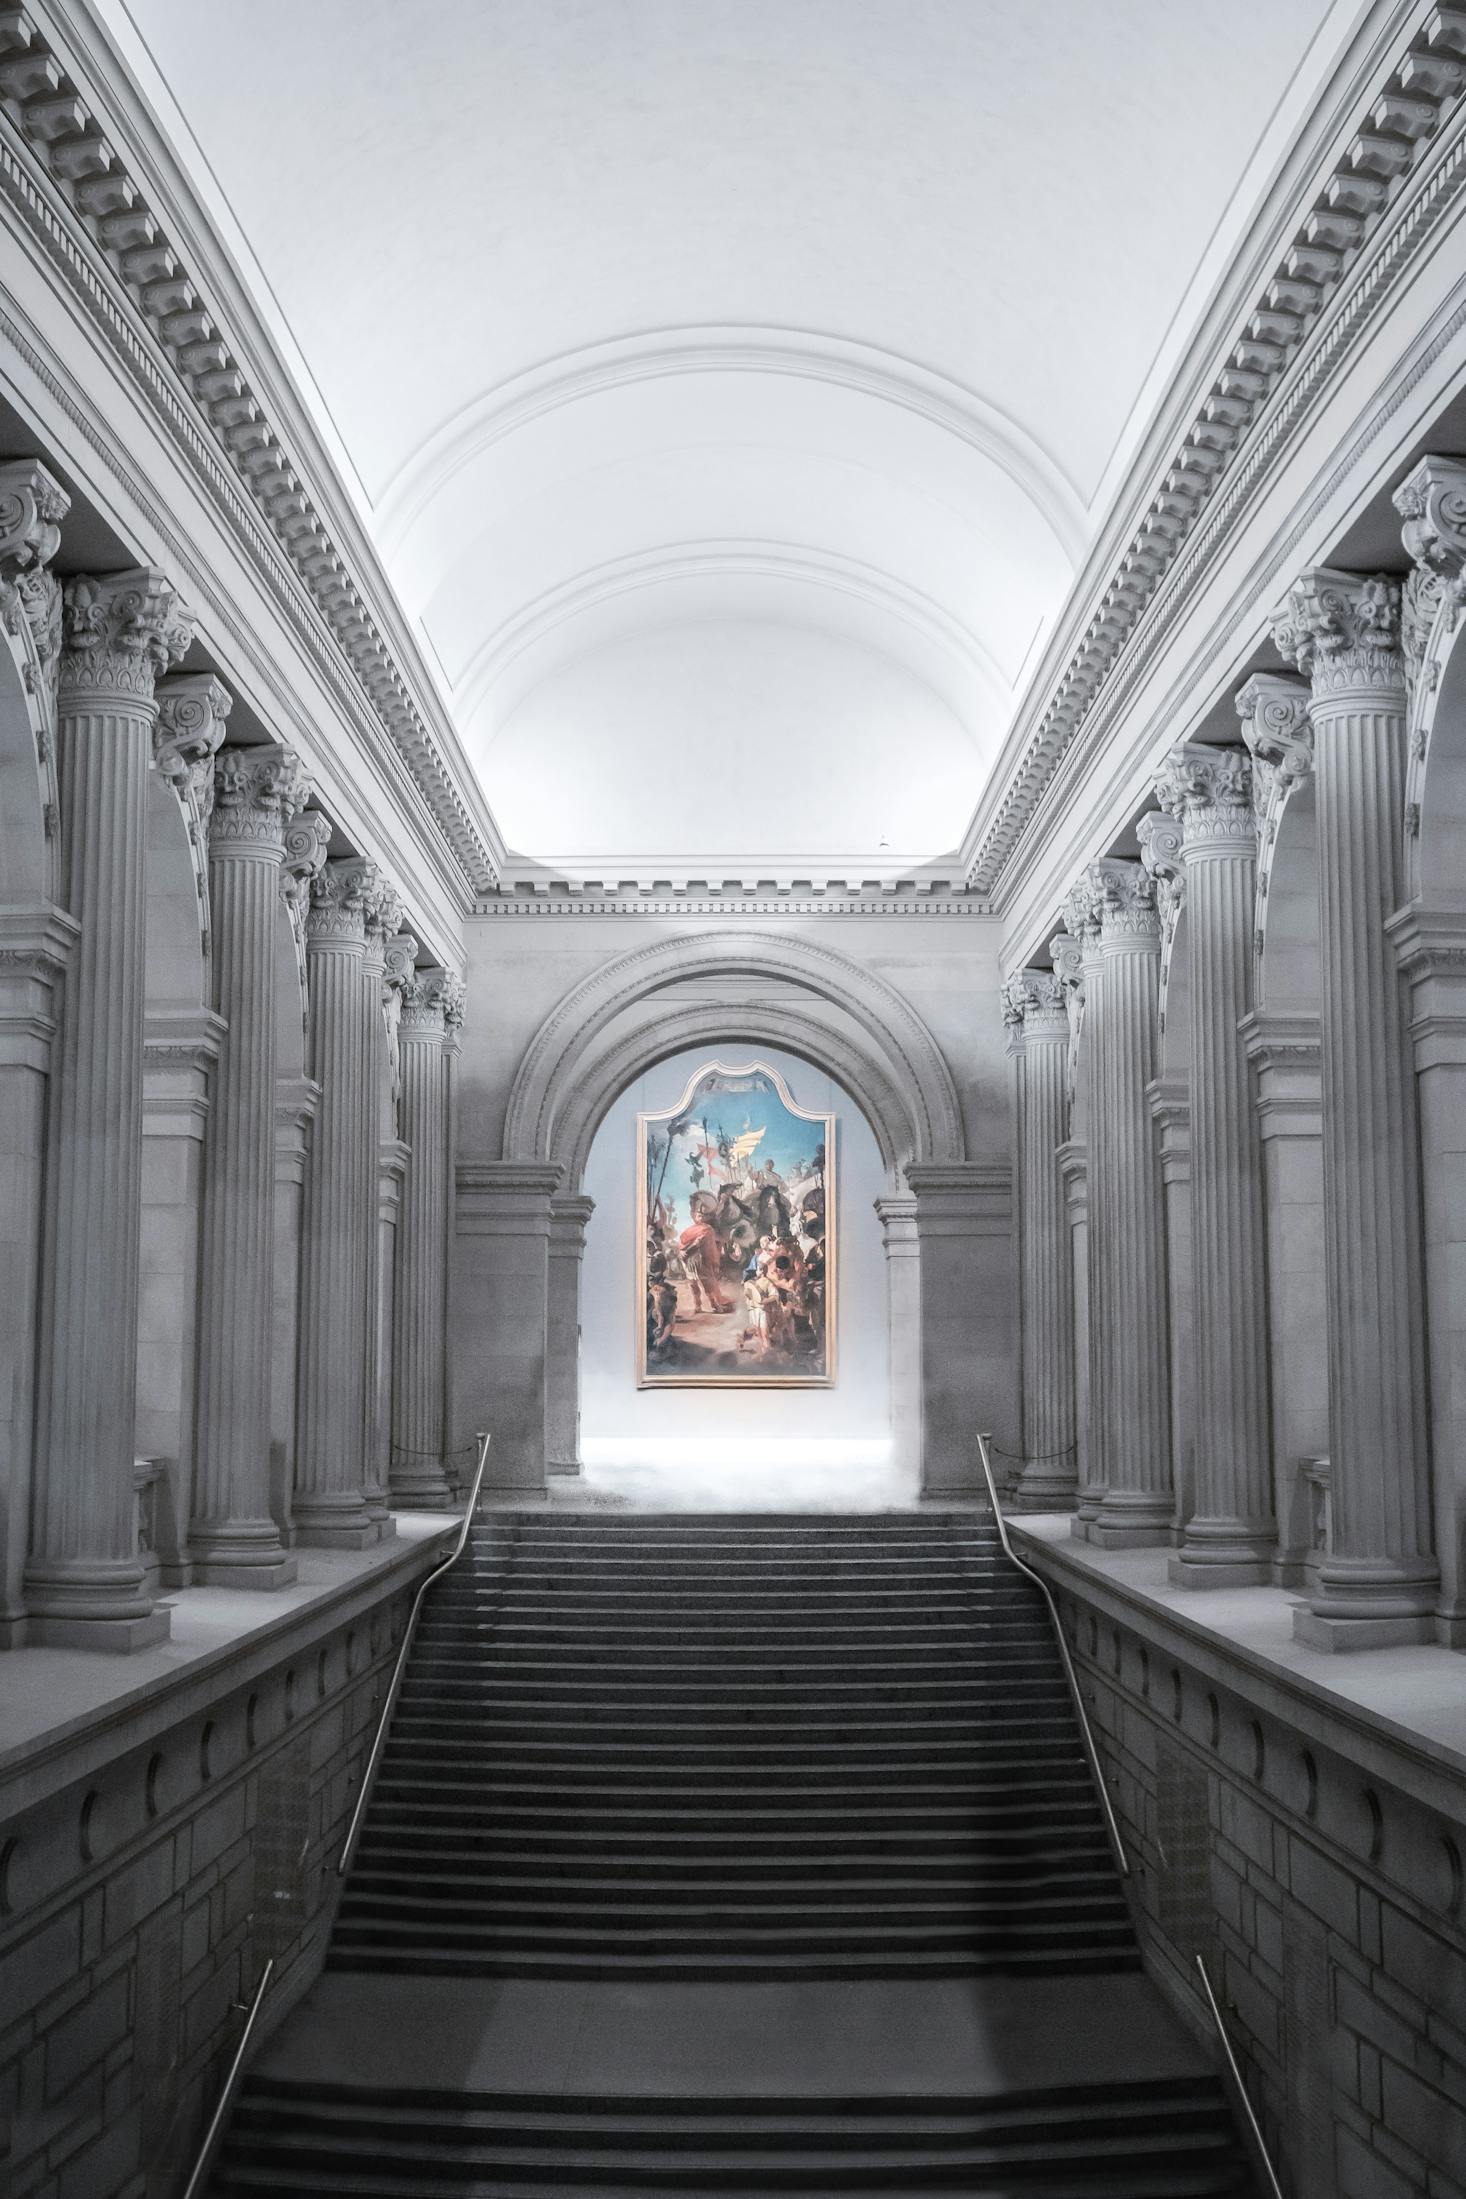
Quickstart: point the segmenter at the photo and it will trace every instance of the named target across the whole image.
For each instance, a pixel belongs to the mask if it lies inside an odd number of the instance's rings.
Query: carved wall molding
[[[597,892],[588,896],[579,892],[491,897],[477,903],[472,914],[480,918],[557,917],[652,917],[744,919],[755,916],[837,918],[911,916],[961,918],[993,916],[992,906],[981,898],[960,892],[947,896],[875,892],[838,898],[833,887],[828,894],[763,896],[642,893],[629,890],[625,897]]]
[[[205,489],[205,493],[359,730],[381,728],[422,796],[469,894],[496,881],[497,865],[437,737],[417,706],[359,580],[320,512],[185,254],[35,20],[23,7],[0,12],[0,191]],[[64,388],[7,318],[4,330],[44,375],[79,426],[88,426]],[[112,455],[87,431],[104,460]]]
[[[995,895],[1056,775],[1084,731],[1087,751],[1118,716],[1207,568],[1213,565],[1339,365],[1466,185],[1466,151],[1458,133],[1427,182],[1411,194],[1411,181],[1427,167],[1426,151],[1458,115],[1466,82],[1466,7],[1434,8],[1360,115],[1358,128],[1233,338],[1227,354],[1044,708],[967,865],[969,885]],[[1292,532],[1298,539],[1335,481],[1358,461],[1360,438]]]

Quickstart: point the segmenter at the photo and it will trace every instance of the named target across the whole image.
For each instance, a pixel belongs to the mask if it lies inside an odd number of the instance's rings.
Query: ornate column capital
[[[47,568],[59,547],[60,526],[70,508],[70,497],[44,466],[31,458],[0,464],[0,612],[11,632],[18,632],[24,620],[41,667],[49,672],[59,654],[61,585]]]
[[[1083,952],[1079,941],[1067,932],[1061,932],[1049,942],[1049,950],[1053,959],[1053,969],[1066,1005],[1077,996],[1082,1002],[1084,987]]]
[[[466,988],[463,978],[451,973],[445,973],[438,982],[444,1022],[445,1041],[451,1051],[457,1052],[461,1045],[461,1035],[464,1019]]]
[[[1169,929],[1179,916],[1185,897],[1184,863],[1182,854],[1183,828],[1179,817],[1173,814],[1158,781],[1157,793],[1165,805],[1161,810],[1146,813],[1139,820],[1137,830],[1143,866],[1155,881],[1157,905],[1163,927]]]
[[[284,895],[293,915],[302,925],[309,902],[311,883],[325,864],[331,829],[328,819],[320,811],[302,810],[286,824],[283,834]]]
[[[1256,829],[1252,762],[1246,751],[1197,743],[1181,743],[1169,754],[1155,780],[1155,790],[1166,811],[1180,823],[1182,859],[1201,849],[1245,856],[1255,853]]]
[[[1260,809],[1275,786],[1286,789],[1309,778],[1314,768],[1314,740],[1307,685],[1294,675],[1263,672],[1252,675],[1237,692],[1235,702],[1244,740],[1259,770],[1256,788]]]
[[[157,683],[155,690],[158,712],[153,734],[154,763],[159,773],[185,801],[191,793],[197,799],[202,814],[207,815],[213,789],[212,761],[223,740],[233,697],[214,673],[208,672],[173,676]]]
[[[445,973],[435,968],[424,967],[411,972],[402,994],[401,1030],[405,1037],[441,1041],[444,1035],[444,992],[449,981]]]
[[[384,1000],[389,994],[403,1003],[415,979],[415,964],[419,941],[410,933],[399,931],[388,941],[385,952],[383,976]]]
[[[305,929],[308,942],[326,944],[363,944],[365,936],[367,906],[380,875],[372,864],[355,857],[327,862],[310,877]]]
[[[1089,866],[1100,913],[1100,939],[1103,947],[1146,947],[1159,942],[1161,930],[1156,881],[1141,863],[1107,857]]]
[[[156,681],[185,654],[192,637],[194,618],[168,577],[156,568],[139,568],[104,576],[77,576],[64,584],[61,673],[61,687],[104,694],[142,703],[152,703]]]
[[[1068,1018],[1063,983],[1055,970],[1029,966],[1006,980],[1003,991],[1005,1021],[1022,1025],[1027,1039],[1068,1041]]]
[[[1280,653],[1310,679],[1315,703],[1404,688],[1405,670],[1401,644],[1401,590],[1399,581],[1385,575],[1366,576],[1321,566],[1301,575],[1271,619],[1273,640]]]
[[[1094,876],[1094,866],[1090,866],[1069,890],[1064,899],[1062,917],[1066,932],[1085,955],[1097,951],[1100,935],[1102,904],[1097,881]]]
[[[401,928],[404,911],[402,899],[380,867],[374,864],[363,866],[371,875],[365,888],[364,931],[368,952],[375,956],[385,958],[387,942],[398,934]]]
[[[1402,521],[1402,542],[1413,563],[1453,584],[1459,600],[1466,571],[1466,459],[1428,455],[1422,458],[1393,493],[1393,501]]]
[[[291,749],[271,747],[225,749],[216,756],[213,766],[214,803],[210,819],[210,841],[213,852],[230,849],[251,850],[283,857],[287,829],[308,798],[312,788],[299,758]]]

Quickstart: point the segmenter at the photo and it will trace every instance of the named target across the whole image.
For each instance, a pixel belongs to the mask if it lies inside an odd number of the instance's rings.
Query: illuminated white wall
[[[848,1496],[862,1475],[880,1471],[889,1448],[888,1334],[885,1254],[873,1202],[883,1189],[884,1174],[876,1141],[861,1112],[839,1085],[802,1059],[778,1049],[730,1045],[679,1052],[634,1084],[617,1099],[595,1138],[583,1185],[596,1206],[587,1230],[582,1283],[582,1451],[591,1477],[605,1464],[699,1462],[716,1469],[834,1472]],[[693,1072],[711,1058],[744,1063],[756,1054],[779,1070],[800,1107],[836,1115],[839,1262],[837,1383],[833,1389],[773,1392],[638,1390],[635,1381],[635,1185],[637,1113],[675,1105]]]

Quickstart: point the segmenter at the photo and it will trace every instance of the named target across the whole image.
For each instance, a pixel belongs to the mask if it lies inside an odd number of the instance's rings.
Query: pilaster
[[[1090,867],[1099,916],[1103,1046],[1103,1127],[1090,1138],[1091,1195],[1104,1229],[1103,1293],[1090,1307],[1099,1328],[1107,1473],[1105,1491],[1089,1530],[1091,1539],[1118,1547],[1168,1541],[1173,1511],[1164,1230],[1160,1188],[1147,1092],[1156,1064],[1161,926],[1154,881],[1140,864],[1106,859]]]
[[[157,678],[189,645],[191,620],[162,572],[139,569],[101,578],[81,576],[66,583],[58,696],[58,756],[63,838],[63,899],[79,930],[70,966],[51,1092],[32,1553],[26,1578],[31,1640],[117,1649],[138,1648],[168,1635],[169,1613],[155,1609],[138,1554],[133,1480],[142,1140],[145,866],[145,809]]]
[[[288,1585],[297,1575],[271,1508],[271,1348],[275,1183],[276,1035],[274,953],[285,831],[309,791],[299,760],[289,749],[224,750],[214,759],[209,834],[216,1000],[225,1022],[205,1162],[193,1509],[190,1539],[197,1580],[208,1585],[266,1589]]]
[[[971,1495],[980,1487],[976,1430],[1009,1423],[1013,1365],[1012,1184],[1008,1162],[908,1163],[905,1181],[915,1200],[915,1228],[920,1267],[921,1489],[925,1497]]]
[[[1004,988],[1005,1014],[1022,1039],[1018,1060],[1018,1182],[1017,1215],[1020,1251],[1021,1469],[1011,1501],[1022,1510],[1064,1510],[1073,1505],[1076,1488],[1072,1250],[1056,1155],[1067,1134],[1069,1023],[1062,979],[1053,971],[1029,968]]]
[[[547,1473],[574,1476],[582,1471],[580,1452],[580,1274],[585,1245],[585,1231],[595,1203],[584,1195],[565,1194],[552,1197],[548,1290]]]
[[[446,1294],[449,1201],[447,1065],[444,1048],[447,981],[441,972],[414,970],[402,989],[397,1037],[400,1075],[399,1122],[408,1151],[397,1237],[391,1433],[391,1491],[393,1503],[420,1509],[445,1509],[452,1498],[446,1467],[445,1404]]]
[[[493,1430],[489,1470],[494,1487],[536,1497],[546,1493],[546,1467],[549,1249],[552,1199],[562,1179],[561,1164],[496,1161],[458,1164],[456,1218],[460,1314],[484,1346],[464,1368],[460,1423]]]
[[[1333,1547],[1319,1566],[1317,1593],[1294,1621],[1299,1638],[1321,1648],[1353,1648],[1429,1638],[1440,1574],[1432,1549],[1427,1434],[1418,1146],[1413,1069],[1400,976],[1385,920],[1400,903],[1406,727],[1405,667],[1400,647],[1400,589],[1395,581],[1320,568],[1301,577],[1273,621],[1276,645],[1311,679],[1319,852],[1324,1205],[1328,1314]]]
[[[270,1444],[270,1510],[287,1548],[295,1542],[293,1503],[295,1486],[302,1208],[311,1127],[320,1097],[319,1086],[307,1077],[279,1077],[276,1084],[271,1317]]]
[[[1055,969],[1063,985],[1070,1024],[1071,1123],[1084,1125],[1085,1150],[1090,1156],[1107,1137],[1110,1099],[1104,1071],[1106,1040],[1103,967],[1100,950],[1100,907],[1096,879],[1087,871],[1065,897],[1063,932],[1050,943]],[[1108,1477],[1105,1367],[1102,1354],[1102,1309],[1108,1301],[1106,1264],[1109,1242],[1098,1194],[1105,1178],[1095,1179],[1086,1163],[1086,1220],[1082,1240],[1087,1266],[1083,1295],[1087,1312],[1084,1335],[1085,1369],[1076,1380],[1076,1400],[1082,1392],[1084,1403],[1074,1533],[1084,1538],[1101,1504]]]

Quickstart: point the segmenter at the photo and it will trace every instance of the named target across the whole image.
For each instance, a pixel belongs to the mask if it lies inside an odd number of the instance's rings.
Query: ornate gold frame
[[[716,1059],[703,1063],[689,1079],[678,1101],[668,1108],[637,1113],[637,1131],[633,1314],[638,1389],[706,1388],[747,1391],[833,1388],[836,1384],[840,1228],[837,1207],[837,1115],[801,1108],[793,1099],[783,1075],[771,1064],[761,1060],[732,1064]],[[824,1130],[826,1223],[825,1371],[820,1374],[711,1375],[667,1374],[648,1370],[646,1359],[646,1243],[648,1215],[647,1126],[669,1121],[687,1108],[698,1085],[715,1072],[729,1077],[762,1074],[771,1080],[781,1103],[792,1117],[821,1125]]]

